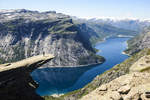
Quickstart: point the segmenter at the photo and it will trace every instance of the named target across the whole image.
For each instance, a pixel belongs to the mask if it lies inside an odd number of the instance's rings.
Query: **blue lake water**
[[[103,56],[106,60],[103,64],[99,65],[91,66],[80,67],[72,68],[73,67],[49,68],[37,69],[34,71],[33,71],[31,75],[34,80],[39,83],[39,86],[36,91],[39,95],[43,96],[45,95],[60,94],[69,92],[83,87],[93,80],[97,75],[101,74],[107,70],[113,67],[113,66],[122,62],[126,59],[128,58],[128,56],[121,53],[127,48],[126,41],[130,38],[108,38],[107,40],[101,43],[97,43],[95,47],[101,51],[96,54]]]

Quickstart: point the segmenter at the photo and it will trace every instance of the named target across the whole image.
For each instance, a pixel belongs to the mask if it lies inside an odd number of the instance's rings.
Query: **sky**
[[[106,18],[123,19],[127,18],[138,19],[150,19],[150,0],[0,0],[0,9],[25,9],[43,11],[49,11],[53,10],[57,12],[62,13],[73,16],[76,16],[82,18]]]

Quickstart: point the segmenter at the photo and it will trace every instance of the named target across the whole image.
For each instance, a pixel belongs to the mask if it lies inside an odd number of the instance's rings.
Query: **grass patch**
[[[70,97],[72,97],[76,100],[77,100],[87,94],[99,87],[101,85],[109,82],[116,78],[129,73],[129,69],[133,63],[135,63],[137,60],[146,55],[149,54],[150,50],[150,49],[145,49],[139,52],[140,53],[135,54],[128,59],[123,62],[122,63],[115,66],[109,70],[100,75],[97,76],[91,83],[87,84],[84,88],[73,91],[66,94],[60,97],[61,98],[69,98],[64,100],[69,100]]]

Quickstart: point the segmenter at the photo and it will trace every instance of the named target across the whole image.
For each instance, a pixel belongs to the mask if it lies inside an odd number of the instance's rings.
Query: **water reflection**
[[[33,79],[37,81],[40,85],[38,89],[37,88],[37,93],[41,95],[44,95],[59,94],[68,92],[81,88],[90,82],[98,75],[113,67],[115,65],[120,63],[126,59],[128,58],[128,56],[121,53],[126,49],[127,46],[125,42],[130,38],[110,38],[105,41],[106,42],[98,43],[95,47],[101,51],[96,54],[103,56],[106,60],[102,65],[98,65],[81,67],[74,67],[56,68],[49,68],[39,69],[35,70],[32,74]]]
[[[33,79],[40,84],[38,90],[37,88],[37,93],[41,95],[48,95],[55,94],[59,94],[74,90],[74,88],[71,88],[83,74],[85,72],[90,69],[94,67],[95,66],[87,66],[83,67],[69,67],[53,68],[48,68],[36,69],[36,70],[32,72],[32,75],[31,73]]]

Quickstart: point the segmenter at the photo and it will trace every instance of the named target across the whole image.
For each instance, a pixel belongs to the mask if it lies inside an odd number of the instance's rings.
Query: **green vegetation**
[[[133,63],[134,63],[139,59],[145,55],[149,55],[150,53],[150,49],[145,49],[135,54],[128,59],[123,62],[122,63],[115,66],[109,70],[100,75],[99,75],[90,83],[83,88],[81,89],[76,90],[72,92],[66,94],[56,99],[60,100],[58,99],[63,100],[65,98],[67,98],[74,97],[75,99],[76,100],[89,93],[101,85],[107,83],[120,76],[129,73],[129,69]],[[48,100],[50,99],[45,99]]]
[[[128,47],[129,48],[125,50],[125,53],[132,55],[133,54],[140,51],[139,47],[143,38],[145,34],[140,34],[136,36],[127,41]]]
[[[46,100],[63,100],[60,98],[58,98],[50,96],[44,96],[43,98]]]
[[[91,41],[93,44],[99,41],[103,41],[105,39],[103,38],[110,37],[117,37],[119,35],[134,36],[138,33],[135,31],[128,30],[115,27],[110,25],[99,23],[93,23],[89,22],[88,24],[87,22],[87,26],[88,26],[92,29],[97,33],[98,37],[93,37],[92,36]]]
[[[0,64],[6,63],[5,62],[5,60],[1,58],[0,59]]]
[[[92,62],[99,63],[101,63],[105,61],[105,59],[101,56],[95,54],[91,52],[89,54],[91,55],[87,56],[81,57],[79,59],[79,64],[81,65],[85,65],[89,63],[90,61],[92,65]]]
[[[59,22],[58,25],[53,25],[52,27],[48,28],[48,32],[52,34],[57,34],[55,33],[60,34],[60,33],[63,34],[68,34],[73,33],[76,31],[72,32],[74,31],[70,30],[76,27],[74,24],[70,23],[63,23],[63,21],[61,22]]]
[[[148,67],[146,68],[141,70],[140,72],[150,72],[150,67]]]
[[[90,41],[92,45],[95,45],[97,42],[102,41],[106,38],[111,37],[118,37],[118,35],[127,36],[134,36],[138,34],[138,32],[131,30],[124,29],[115,27],[111,25],[103,23],[99,23],[85,20],[79,19],[75,19],[72,21],[76,24],[79,24],[84,23],[89,29],[89,30],[92,34],[90,37]]]
[[[135,53],[140,51],[141,50],[145,48],[149,48],[149,43],[148,45],[150,33],[150,27],[146,27],[140,34],[134,37],[127,41],[128,45],[128,49],[124,52],[131,55]]]
[[[16,57],[11,60],[15,61],[18,61],[24,59],[25,59],[25,51],[23,46],[21,45],[17,45],[19,46],[15,46],[13,49],[15,50],[13,50],[15,55],[14,57]]]
[[[95,48],[94,49],[96,53],[99,52],[100,52],[100,50]]]

